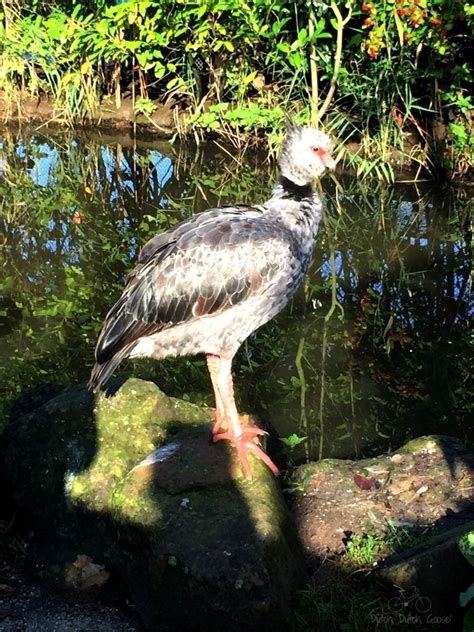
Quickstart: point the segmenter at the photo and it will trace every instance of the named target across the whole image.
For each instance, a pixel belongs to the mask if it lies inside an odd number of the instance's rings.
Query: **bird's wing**
[[[245,205],[236,205],[232,206],[226,206],[210,209],[203,213],[197,214],[188,219],[177,224],[166,232],[157,235],[148,241],[141,250],[138,259],[138,264],[145,264],[154,256],[160,254],[160,258],[164,258],[179,238],[183,235],[203,225],[207,225],[216,218],[220,217],[233,216],[258,217],[263,211],[263,207],[252,207]]]
[[[138,267],[129,275],[123,295],[108,314],[98,340],[96,358],[99,364],[107,362],[116,354],[121,354],[125,348],[130,349],[139,338],[151,335],[169,327],[226,310],[252,295],[263,291],[279,273],[281,266],[276,253],[280,256],[285,249],[281,239],[276,238],[268,223],[259,221],[261,212],[257,209],[244,211],[241,207],[205,213],[179,225],[173,230],[154,238],[143,249]]]

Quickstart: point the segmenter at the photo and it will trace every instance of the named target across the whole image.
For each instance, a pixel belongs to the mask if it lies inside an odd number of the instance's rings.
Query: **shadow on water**
[[[271,421],[281,436],[295,434],[305,438],[291,456],[297,462],[308,458],[362,456],[396,448],[407,438],[431,433],[452,434],[473,445],[474,429],[468,418],[472,403],[468,382],[472,361],[468,354],[468,318],[473,314],[468,294],[471,263],[469,218],[472,201],[463,191],[447,192],[428,186],[403,185],[368,187],[353,178],[324,182],[327,213],[306,285],[284,313],[250,337],[234,364],[241,406]],[[119,294],[124,277],[133,264],[140,246],[151,236],[189,215],[216,204],[263,201],[271,188],[272,175],[259,155],[238,167],[214,148],[172,154],[169,145],[137,144],[126,138],[27,135],[6,135],[0,146],[0,253],[2,273],[0,284],[1,387],[3,419],[19,393],[42,382],[78,383],[88,378],[96,334],[106,312]],[[203,358],[123,365],[122,373],[153,379],[170,394],[213,405]],[[71,466],[65,444],[36,455],[34,443],[25,448],[38,458],[43,472],[55,471],[54,497],[64,504],[64,475]],[[88,424],[77,430],[84,441],[81,467],[85,471],[97,452],[97,437],[89,402]],[[88,521],[100,542],[108,517],[99,513]],[[245,543],[255,536],[244,499],[239,509],[246,518]],[[179,578],[180,569],[171,566],[165,570]],[[165,583],[180,589],[170,574]]]

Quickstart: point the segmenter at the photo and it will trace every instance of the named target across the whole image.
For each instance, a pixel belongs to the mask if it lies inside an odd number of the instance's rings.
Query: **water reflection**
[[[295,433],[308,439],[299,445],[293,458],[360,455],[398,445],[406,437],[435,432],[453,434],[472,442],[474,431],[470,419],[472,404],[468,383],[472,361],[468,351],[468,321],[472,314],[469,290],[471,263],[469,223],[470,199],[465,193],[437,190],[431,185],[367,186],[353,177],[323,182],[327,216],[307,282],[288,309],[247,341],[236,362],[237,381],[243,407],[269,419],[283,437]],[[42,381],[73,383],[88,378],[97,331],[104,315],[120,291],[123,278],[134,262],[139,247],[151,236],[191,214],[218,204],[263,201],[271,189],[273,174],[261,156],[250,156],[240,165],[215,147],[171,149],[168,144],[135,143],[131,140],[94,136],[6,135],[0,145],[0,262],[2,273],[0,284],[1,386],[3,414],[19,392]],[[123,365],[123,372],[155,379],[168,393],[213,403],[202,357]]]

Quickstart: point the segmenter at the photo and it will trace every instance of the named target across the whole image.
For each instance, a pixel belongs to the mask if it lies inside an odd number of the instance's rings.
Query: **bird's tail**
[[[122,360],[129,355],[130,350],[130,346],[127,346],[119,352],[112,356],[110,359],[103,363],[96,363],[93,367],[88,385],[89,389],[96,393],[100,388],[110,377]]]

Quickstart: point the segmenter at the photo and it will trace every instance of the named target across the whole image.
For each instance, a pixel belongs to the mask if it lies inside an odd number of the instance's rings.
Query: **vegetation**
[[[369,533],[362,535],[356,534],[351,536],[346,545],[346,550],[341,560],[345,564],[358,568],[370,567],[376,565],[378,561],[392,554],[415,546],[421,542],[434,535],[436,527],[425,528],[421,530],[416,528],[399,527],[392,521],[387,521],[387,532],[383,535],[376,535]]]
[[[301,593],[295,609],[295,620],[293,626],[294,632],[307,632],[311,630],[317,630],[323,632],[365,632],[369,630],[376,630],[382,632],[404,631],[414,629],[405,622],[400,622],[400,611],[392,607],[389,599],[383,588],[367,578],[345,572],[329,561],[322,567],[327,570],[322,576],[322,580],[310,584],[305,591]]]
[[[459,0],[386,0],[317,2],[212,0],[132,0],[122,1],[34,0],[24,3],[2,0],[0,14],[0,81],[6,117],[21,104],[21,96],[50,97],[55,103],[57,120],[75,121],[97,117],[113,104],[118,108],[124,98],[131,98],[136,112],[151,118],[159,102],[174,108],[180,134],[221,134],[241,147],[263,132],[276,140],[287,112],[296,116],[297,120],[322,125],[342,142],[355,141],[350,151],[341,148],[341,154],[362,173],[373,172],[386,179],[393,178],[393,166],[413,162],[435,174],[466,175],[473,164],[472,104],[472,41],[474,10],[470,3]]]
[[[390,597],[385,586],[377,578],[373,571],[380,561],[388,558],[393,554],[406,550],[432,537],[437,531],[436,526],[423,529],[400,527],[389,521],[385,535],[376,535],[369,533],[362,535],[351,535],[346,544],[346,550],[338,557],[324,560],[313,580],[301,594],[296,606],[294,628],[295,632],[303,632],[315,628],[328,632],[344,630],[351,632],[370,630],[390,631],[395,630],[416,630],[425,624],[426,629],[443,629],[443,625],[437,625],[432,612],[432,603],[429,598],[419,593],[417,586],[405,589],[398,587],[398,594]],[[461,602],[468,597],[468,591],[461,596]]]

